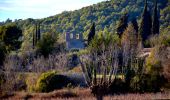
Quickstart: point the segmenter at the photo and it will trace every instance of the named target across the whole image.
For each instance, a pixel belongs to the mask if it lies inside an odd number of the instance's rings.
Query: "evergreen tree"
[[[36,23],[35,26],[35,35],[33,32],[33,49],[35,46],[35,44],[36,46],[41,37],[40,28],[40,23]]]
[[[145,5],[143,13],[141,19],[141,23],[139,31],[142,37],[142,40],[143,42],[148,39],[149,35],[151,35],[152,21],[150,13],[147,8],[147,0],[145,0]]]
[[[38,28],[36,23],[35,30],[35,46],[37,44],[38,40]]]
[[[22,42],[20,38],[22,37],[22,30],[15,24],[12,23],[4,26],[0,26],[0,41],[4,42],[6,49],[8,52],[12,50],[13,51],[14,50],[18,50],[20,47]]]
[[[1,42],[0,40],[0,69],[2,64],[3,66],[3,62],[4,62],[7,51],[6,50],[5,45],[2,40]]]
[[[153,17],[152,30],[152,34],[159,34],[159,19],[158,15],[157,11],[158,13],[157,8],[157,0],[155,0],[154,12]]]
[[[94,38],[95,34],[95,23],[93,23],[93,24],[88,35],[88,44],[90,44],[91,40]]]
[[[133,26],[137,33],[138,33],[138,27],[139,29],[138,24],[136,18],[133,18],[132,22]]]
[[[41,37],[40,30],[40,23],[38,23],[38,24],[37,28],[38,26],[37,33],[37,40],[39,41]]]
[[[119,24],[118,22],[117,33],[119,36],[120,39],[122,35],[126,28],[127,28],[128,24],[128,16],[126,12],[120,19]]]
[[[32,41],[33,45],[33,50],[35,46],[35,36],[34,31],[32,35],[33,37],[33,43]]]

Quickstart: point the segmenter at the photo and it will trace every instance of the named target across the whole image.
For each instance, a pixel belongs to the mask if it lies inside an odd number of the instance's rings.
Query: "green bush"
[[[160,91],[162,86],[164,85],[164,81],[165,81],[163,77],[163,76],[156,74],[145,74],[141,75],[140,76],[138,75],[133,78],[130,83],[131,90],[134,92],[142,92],[140,93],[149,92],[158,92]]]
[[[57,72],[53,72],[55,71],[51,72],[48,72],[41,74],[37,82],[36,86],[36,90],[39,92],[48,92],[52,91],[56,89],[60,89],[67,86],[70,82],[70,79],[67,77],[66,76],[57,74]]]
[[[48,57],[50,53],[51,54],[53,52],[54,48],[54,44],[56,43],[56,39],[57,37],[52,35],[51,33],[47,33],[43,34],[43,35],[42,39],[38,42],[37,47],[37,52],[45,57]]]
[[[121,79],[119,78],[115,78],[115,80],[113,81],[109,87],[109,92],[114,94],[115,93],[125,93],[127,91],[127,87],[125,82]]]
[[[31,73],[30,75],[29,73],[26,79],[27,91],[30,92],[35,92],[36,90],[36,84],[39,77],[39,74]]]
[[[5,44],[4,43],[0,41],[0,66],[3,65],[3,60],[4,62],[5,58],[7,52],[6,51]]]

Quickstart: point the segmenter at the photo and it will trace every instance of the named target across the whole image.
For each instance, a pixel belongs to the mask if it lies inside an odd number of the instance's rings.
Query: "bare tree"
[[[142,50],[141,39],[140,39],[141,37],[136,31],[134,28],[133,24],[131,23],[130,22],[127,28],[123,34],[121,41],[122,51],[123,58],[123,62],[122,66],[124,66],[124,68],[122,72],[125,74],[126,72],[127,74],[128,69],[130,69],[135,66],[137,62],[136,59],[137,61],[137,56],[141,51]]]
[[[111,42],[111,41],[108,43],[107,44],[103,42],[100,46],[99,44],[100,50],[97,51],[95,48],[90,50],[89,54],[84,55],[80,56],[80,61],[84,75],[88,85],[91,87],[92,93],[96,95],[97,99],[101,100],[103,96],[103,95],[107,93],[109,89],[109,87],[113,81],[117,74],[118,66],[118,54],[120,50],[117,42]]]
[[[31,71],[36,72],[43,72],[51,70],[59,70],[61,71],[66,70],[68,62],[68,57],[67,53],[60,53],[56,54],[50,55],[49,56],[48,58],[44,58],[43,56],[36,58],[33,60],[32,64],[29,65]]]

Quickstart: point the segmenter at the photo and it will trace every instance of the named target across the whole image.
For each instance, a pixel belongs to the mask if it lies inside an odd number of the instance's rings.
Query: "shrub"
[[[25,74],[15,73],[13,74],[16,74],[16,78],[12,87],[13,87],[13,90],[16,91],[26,90],[27,84],[26,86],[25,78],[26,78]]]
[[[79,63],[78,55],[77,54],[73,54],[69,56],[69,62],[68,67],[69,65],[70,69],[76,67]]]
[[[20,39],[22,36],[22,30],[15,24],[9,24],[7,25],[1,26],[0,29],[0,40],[3,41],[6,46],[7,51],[16,50],[18,50],[19,49],[22,42]]]
[[[142,75],[138,75],[133,78],[130,83],[131,90],[134,92],[142,92],[140,93],[149,92],[159,92],[161,88],[164,84],[164,80],[163,76],[156,74],[144,74]]]
[[[128,89],[130,86],[130,82],[135,75],[135,71],[130,69],[127,69],[127,71],[125,75],[125,81]]]
[[[57,72],[51,71],[53,72],[48,72],[41,74],[37,82],[36,86],[36,90],[40,92],[48,92],[52,91],[56,89],[60,89],[67,86],[70,82],[70,79],[67,77],[66,76],[57,74]]]
[[[3,65],[3,61],[5,60],[6,51],[4,43],[0,41],[0,66]]]
[[[26,79],[27,91],[30,92],[35,92],[36,90],[36,84],[39,77],[39,74],[32,74],[32,73],[28,75]]]
[[[47,34],[44,34],[42,38],[38,43],[37,48],[37,52],[45,57],[48,57],[50,53],[51,54],[52,53],[54,49],[54,45],[56,41],[56,37],[49,33],[45,33]]]
[[[112,93],[125,93],[127,89],[125,82],[121,79],[119,78],[115,78],[115,79],[109,87],[109,92]]]
[[[163,68],[163,74],[166,79],[167,79],[168,83],[169,84],[165,84],[170,88],[170,83],[169,85],[170,81],[170,61],[169,63],[170,59],[168,59]]]

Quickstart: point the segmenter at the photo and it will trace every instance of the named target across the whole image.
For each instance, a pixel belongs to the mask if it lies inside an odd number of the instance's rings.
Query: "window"
[[[76,39],[79,39],[79,34],[76,34]]]
[[[73,34],[70,34],[70,39],[73,39]]]

